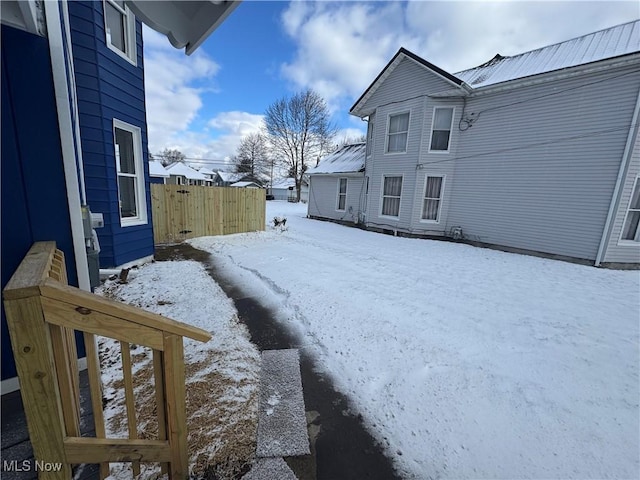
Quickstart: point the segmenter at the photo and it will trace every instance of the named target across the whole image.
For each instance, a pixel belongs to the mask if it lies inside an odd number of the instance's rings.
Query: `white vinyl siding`
[[[387,141],[387,146],[386,153],[402,153],[406,152],[407,146],[407,141],[409,126],[409,119],[410,115],[408,111],[400,114],[389,115],[389,119]]]
[[[106,41],[107,46],[116,53],[135,65],[137,60],[136,55],[136,26],[135,17],[122,0],[103,0]]]
[[[399,216],[403,176],[384,176],[383,179],[382,200],[381,205],[381,216],[398,218]]]
[[[122,226],[147,224],[147,215],[142,148],[141,132],[139,128],[114,119],[114,144],[116,168],[118,180],[119,207]]]
[[[450,144],[452,125],[454,113],[454,107],[435,107],[434,110],[429,151],[432,152],[448,152]]]
[[[637,177],[635,181],[630,202],[626,214],[621,236],[621,241],[627,241],[640,242],[640,177]]]
[[[444,183],[444,176],[426,176],[425,189],[423,202],[421,220],[424,222],[439,222],[440,218],[440,213]]]
[[[338,189],[337,202],[336,211],[346,211],[347,185],[347,178],[338,178]]]

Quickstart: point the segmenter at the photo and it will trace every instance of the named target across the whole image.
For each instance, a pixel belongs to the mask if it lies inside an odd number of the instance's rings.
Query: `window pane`
[[[428,198],[435,198],[440,199],[440,194],[442,181],[442,177],[428,177],[427,179],[425,197]]]
[[[437,220],[438,211],[440,200],[426,199],[424,202],[423,209],[422,218],[426,220]]]
[[[118,179],[120,202],[120,213],[122,218],[133,217],[137,217],[136,194],[136,178],[120,176]]]
[[[449,143],[450,131],[448,130],[444,131],[444,130],[440,131],[434,130],[432,133],[431,150],[444,151],[448,150]]]
[[[409,113],[403,113],[405,114],[395,115],[390,117],[389,133],[406,132],[408,129]]]
[[[346,195],[339,195],[338,204],[338,210],[345,210],[346,199]]]
[[[105,3],[105,9],[107,33],[107,40],[112,45],[126,54],[125,31],[125,17],[112,5],[108,3]]]
[[[636,182],[632,197],[630,204],[630,208],[636,210],[636,209],[640,209],[640,180],[636,181]]]
[[[382,215],[394,216],[398,216],[399,212],[400,199],[395,197],[383,197]]]
[[[340,182],[339,191],[341,194],[345,194],[347,189],[347,179],[340,179]]]
[[[407,135],[405,132],[400,134],[394,134],[389,136],[388,152],[402,152],[406,151],[406,147]]]
[[[134,150],[133,133],[115,127],[115,140],[118,147],[115,154],[119,156],[120,173],[136,174],[135,165]]]
[[[435,111],[434,125],[433,128],[435,130],[451,130],[451,125],[453,112],[453,108],[437,108]]]
[[[623,229],[622,240],[636,240],[637,235],[638,231],[638,226],[640,223],[640,211],[630,211],[627,216],[627,218]]]
[[[386,197],[387,195],[391,196],[401,196],[402,181],[402,177],[385,177],[384,182],[383,193]]]

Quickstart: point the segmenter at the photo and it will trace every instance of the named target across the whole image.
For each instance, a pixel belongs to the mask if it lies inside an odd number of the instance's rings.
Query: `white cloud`
[[[145,49],[145,86],[149,148],[153,153],[166,148],[179,148],[179,138],[187,132],[202,106],[203,88],[195,86],[194,82],[212,81],[219,69],[218,65],[201,50],[189,58],[182,52],[172,47],[164,36],[146,27],[144,31]],[[185,151],[186,147],[182,146],[181,150]]]
[[[296,89],[312,87],[327,100],[333,111],[346,111],[364,91],[400,47],[405,47],[445,70],[454,72],[473,67],[490,59],[497,53],[512,55],[568,39],[638,18],[638,7],[635,1],[616,2],[540,1],[535,2],[515,1],[483,2],[477,1],[453,1],[449,2],[415,1],[405,3],[305,2],[293,1],[281,16],[282,28],[297,44],[295,58],[281,66],[282,74]]]

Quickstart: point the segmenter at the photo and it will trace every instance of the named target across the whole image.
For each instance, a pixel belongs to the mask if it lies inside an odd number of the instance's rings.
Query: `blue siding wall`
[[[1,56],[2,95],[1,100],[2,119],[1,126],[2,135],[1,184],[2,215],[1,220],[1,280],[3,289],[32,244],[37,241],[55,240],[59,248],[65,253],[69,282],[77,286],[77,277],[75,265],[59,131],[48,44],[46,39],[2,25],[1,30],[2,51]],[[4,312],[2,307],[2,356],[1,373],[2,379],[16,377],[16,372]]]
[[[137,65],[132,64],[107,47],[105,34],[102,2],[69,2],[69,10],[80,123],[87,201],[93,212],[104,213],[105,227],[97,230],[101,248],[100,259],[101,267],[114,267],[150,255],[154,253],[150,190],[146,187],[146,203],[148,220],[146,225],[121,227],[120,222],[113,134],[113,118],[138,127],[141,131],[145,173],[145,184],[149,184],[147,135],[144,88],[141,23],[137,21]]]

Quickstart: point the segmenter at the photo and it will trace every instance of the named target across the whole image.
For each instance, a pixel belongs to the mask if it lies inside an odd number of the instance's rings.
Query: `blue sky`
[[[327,100],[334,121],[340,130],[337,141],[364,133],[364,123],[348,114],[349,109],[400,47],[405,47],[451,73],[481,64],[497,54],[513,55],[639,18],[640,10],[636,1],[563,2],[551,1],[451,1],[420,1],[411,2],[297,1],[292,2],[244,1],[191,57],[171,47],[167,39],[145,27],[145,69],[150,152],[154,153],[166,148],[177,148],[192,158],[223,161],[233,154],[243,136],[259,130],[264,110],[275,100],[307,88],[313,88]]]

